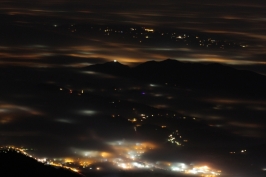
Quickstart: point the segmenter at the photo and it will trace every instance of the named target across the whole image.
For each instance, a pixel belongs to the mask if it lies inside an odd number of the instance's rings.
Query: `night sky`
[[[78,59],[85,59],[83,63],[90,63],[89,58],[101,58],[109,61],[115,59],[127,64],[150,60],[162,60],[167,58],[171,58],[188,61],[212,61],[234,65],[239,68],[255,70],[262,73],[265,72],[265,23],[265,2],[261,1],[225,1],[221,2],[207,1],[195,1],[191,0],[187,1],[148,1],[145,0],[140,2],[116,1],[100,2],[102,1],[30,1],[1,1],[1,19],[2,23],[1,42],[2,58],[5,57],[9,61],[18,56],[28,58],[41,58],[52,55],[62,55],[74,56]],[[116,24],[138,25],[149,28],[157,27],[190,30],[198,32],[205,32],[210,34],[225,35],[229,38],[237,39],[238,42],[250,45],[243,51],[237,51],[233,50],[227,51],[200,51],[185,49],[179,49],[179,51],[169,45],[160,45],[160,50],[156,51],[146,47],[144,48],[138,45],[123,42],[106,40],[94,40],[91,36],[63,34],[59,32],[57,33],[48,28],[49,25],[76,24],[100,24],[105,25],[112,24]],[[119,52],[112,48],[120,48]]]
[[[103,152],[115,155],[125,151],[135,143],[153,144],[154,150],[145,153],[143,159],[153,162],[165,162],[208,163],[219,169],[227,170],[228,175],[241,174],[241,168],[246,165],[234,165],[235,169],[226,166],[226,162],[236,163],[242,156],[235,161],[227,153],[249,148],[255,151],[266,141],[265,132],[266,98],[250,94],[240,95],[229,93],[221,93],[185,88],[176,89],[148,82],[127,79],[122,77],[85,71],[83,67],[116,60],[121,63],[133,67],[150,60],[160,61],[170,58],[184,62],[201,63],[218,63],[238,69],[249,70],[264,75],[266,74],[266,2],[261,0],[236,0],[232,1],[158,0],[126,1],[114,0],[103,1],[95,0],[48,0],[44,1],[36,0],[21,1],[15,0],[1,0],[0,5],[0,140],[0,145],[11,145],[29,147],[35,149],[32,153],[40,157],[57,158],[81,158],[90,154],[95,158]],[[189,143],[180,149],[166,143],[169,133],[176,131],[177,127]],[[265,154],[260,155],[256,154],[245,159],[255,172],[266,168],[266,162],[263,158]],[[213,131],[221,136],[219,140],[205,133],[205,128],[200,129],[199,135],[189,129],[207,124],[216,130],[206,128],[206,132]],[[212,48],[198,45],[205,40],[230,44],[230,48],[222,47]],[[154,121],[143,119],[147,127],[139,128],[132,119],[144,116],[155,116]],[[140,30],[153,29],[152,33],[147,32],[138,38],[130,32],[131,28]],[[174,39],[185,41],[183,45],[174,43],[166,37],[175,34]],[[180,117],[180,121],[160,120],[162,116]],[[188,36],[198,39],[197,46],[186,41]],[[115,143],[125,143],[121,151]],[[158,126],[165,126],[170,128],[157,131]],[[193,122],[187,129],[185,119]],[[234,43],[238,47],[231,47]],[[254,162],[257,157],[261,158]]]

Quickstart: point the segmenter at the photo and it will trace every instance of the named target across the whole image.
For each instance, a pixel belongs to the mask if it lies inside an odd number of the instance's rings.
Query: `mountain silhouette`
[[[266,87],[266,77],[262,75],[250,71],[234,69],[234,68],[224,65],[216,63],[212,63],[208,64],[183,62],[171,59],[168,59],[160,62],[154,61],[149,61],[141,64],[135,67],[131,68],[118,62],[109,62],[102,64],[98,64],[89,66],[85,68],[87,70],[111,74],[114,75],[132,78],[161,84],[165,85],[178,87],[183,88],[196,89],[200,89],[218,91],[230,91],[236,93],[240,92],[254,94],[263,94]]]
[[[130,71],[130,67],[122,64],[118,62],[114,61],[112,62],[107,62],[103,64],[99,64],[93,65],[90,66],[85,68],[86,69],[98,72],[100,72],[116,75],[122,75],[120,74],[126,75],[124,74],[128,75],[129,74],[128,72]]]
[[[34,159],[25,155],[20,152],[10,148],[1,148],[0,151],[0,176],[3,177],[24,177],[29,176],[42,177],[50,177],[48,176],[57,177],[82,177],[82,175],[71,171],[67,169],[60,168],[56,168],[52,166],[41,163]]]

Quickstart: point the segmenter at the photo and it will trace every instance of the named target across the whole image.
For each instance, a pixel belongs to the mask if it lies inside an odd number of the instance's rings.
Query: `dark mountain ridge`
[[[33,158],[31,158],[14,149],[10,148],[1,148],[0,151],[0,176],[2,177],[6,176],[11,177],[24,177],[28,176],[39,177],[50,177],[48,176],[57,177],[62,177],[60,176],[69,177],[82,177],[83,175],[76,173],[66,169],[60,168],[56,168],[39,162]]]
[[[90,70],[96,71],[98,72],[102,72],[115,75],[125,74],[129,74],[128,72],[130,71],[130,67],[122,64],[118,62],[107,62],[103,64],[90,65],[92,66],[86,67],[87,68]]]
[[[266,89],[266,77],[262,75],[258,74],[254,72],[243,70],[238,70],[228,66],[216,63],[205,64],[199,63],[187,63],[178,61],[176,60],[168,59],[163,61],[158,62],[154,61],[149,61],[141,64],[135,67],[131,68],[118,62],[109,62],[102,64],[98,64],[89,66],[85,68],[87,70],[105,73],[125,77],[152,82],[170,86],[193,89],[201,89],[213,91],[227,91],[239,93],[242,92],[246,94],[264,94],[264,90]]]

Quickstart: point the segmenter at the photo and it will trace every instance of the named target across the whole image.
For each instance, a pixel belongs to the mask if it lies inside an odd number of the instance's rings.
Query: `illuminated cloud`
[[[0,116],[2,117],[0,123],[5,124],[13,121],[19,118],[24,116],[24,117],[28,115],[43,115],[40,112],[28,107],[16,105],[10,104],[0,103]]]
[[[83,115],[87,115],[91,116],[97,113],[96,111],[92,110],[81,110],[83,111],[78,111]]]
[[[55,119],[55,121],[63,123],[67,123],[69,124],[76,123],[72,120],[68,119]]]
[[[246,128],[250,128],[257,129],[255,128],[260,128],[264,127],[260,124],[249,123],[237,122],[229,122],[229,126],[230,125],[238,127]]]
[[[266,103],[264,100],[256,100],[240,99],[233,99],[217,98],[208,98],[210,99],[205,99],[206,101],[211,102],[219,103],[228,104],[248,104],[257,105],[255,104],[261,105],[265,105]]]

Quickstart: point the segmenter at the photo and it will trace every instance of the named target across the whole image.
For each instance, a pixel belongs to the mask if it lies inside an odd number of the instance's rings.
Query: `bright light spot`
[[[172,169],[171,167],[172,171],[180,171],[182,170],[178,167],[172,167]]]
[[[38,159],[36,160],[43,163],[46,162],[47,159],[45,158],[41,159]]]
[[[65,163],[70,163],[74,162],[74,160],[70,158],[66,158],[65,160],[64,158]]]
[[[117,62],[117,60],[114,60],[114,62]]]
[[[155,30],[151,29],[145,29],[145,31],[149,32],[153,32]]]
[[[197,174],[197,171],[194,169],[188,171],[190,172],[188,173]]]
[[[69,169],[75,172],[79,172],[80,171],[74,168],[71,168]]]
[[[80,114],[87,115],[92,115],[96,114],[96,111],[92,110],[84,110],[80,111],[82,113]]]

